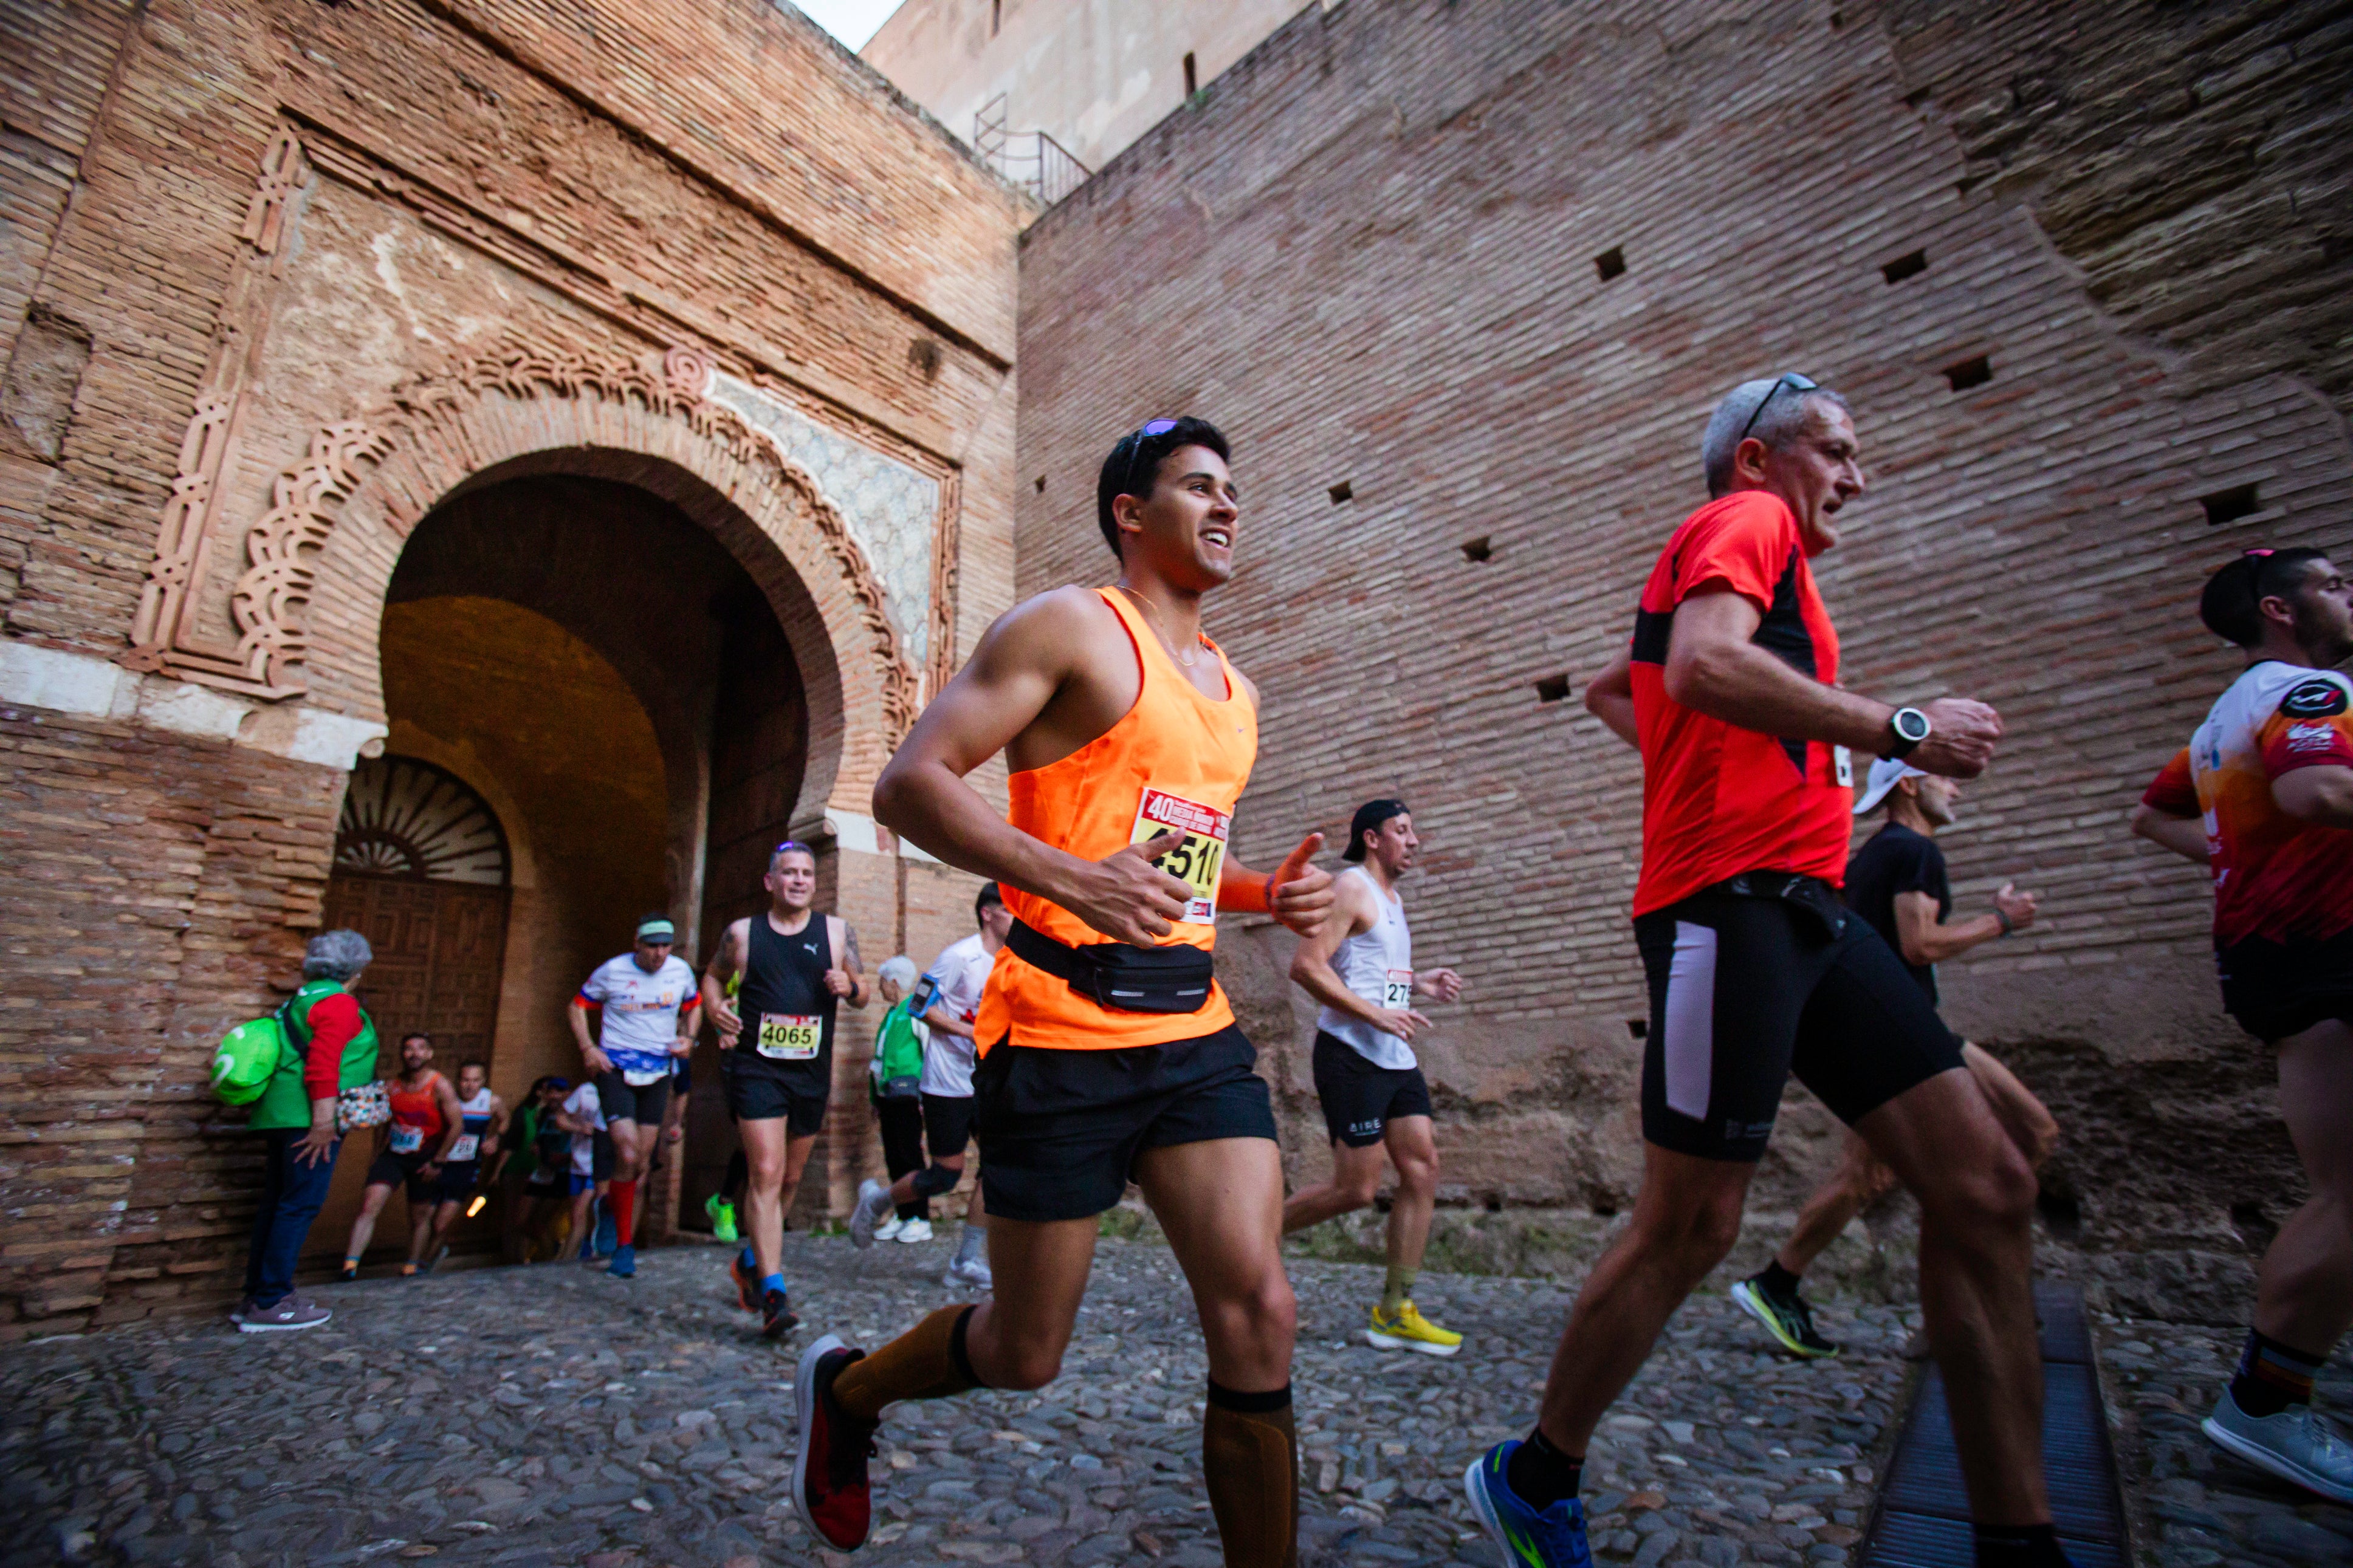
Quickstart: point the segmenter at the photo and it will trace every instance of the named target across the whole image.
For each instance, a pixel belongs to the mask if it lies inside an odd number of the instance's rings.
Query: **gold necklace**
[[[1113,584],[1145,612],[1147,621],[1172,658],[1187,668],[1198,668],[1198,655],[1180,651],[1157,621],[1152,602],[1123,584]]]

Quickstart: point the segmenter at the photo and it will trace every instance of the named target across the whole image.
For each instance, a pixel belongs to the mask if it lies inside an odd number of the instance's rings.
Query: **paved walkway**
[[[2114,1405],[2119,1469],[2139,1505],[2136,1531],[2144,1560],[2166,1568],[2272,1568],[2353,1562],[2353,1509],[2329,1503],[2246,1466],[2215,1447],[2199,1429],[2236,1362],[2244,1331],[2127,1321],[2101,1326],[2101,1362]],[[2340,1427],[2353,1421],[2353,1371],[2341,1352],[2317,1380],[2317,1405],[2338,1417]]]
[[[394,1563],[408,1559],[620,1568],[851,1562],[815,1552],[786,1502],[793,1353],[758,1340],[724,1284],[722,1249],[685,1247],[647,1253],[630,1283],[560,1264],[316,1289],[335,1321],[307,1335],[237,1336],[221,1321],[185,1321],[13,1349],[0,1359],[0,1480],[21,1524],[0,1533],[0,1563]],[[857,1562],[1189,1565],[1219,1561],[1197,1467],[1202,1363],[1187,1297],[1163,1247],[1105,1241],[1065,1375],[1045,1391],[897,1407],[881,1428],[876,1542]],[[1824,1303],[1821,1326],[1853,1347],[1840,1362],[1799,1365],[1773,1355],[1719,1290],[1690,1305],[1595,1450],[1587,1488],[1603,1561],[1639,1564],[1845,1562],[1870,1504],[1873,1453],[1902,1384],[1900,1313]],[[1526,1427],[1567,1297],[1558,1282],[1456,1276],[1427,1279],[1420,1303],[1471,1340],[1455,1360],[1375,1353],[1357,1337],[1378,1269],[1299,1260],[1302,1331],[1297,1373],[1309,1564],[1495,1563],[1461,1502],[1461,1473],[1482,1445]],[[786,1251],[804,1335],[833,1329],[871,1345],[940,1301],[948,1240],[857,1254],[842,1238],[792,1237]]]

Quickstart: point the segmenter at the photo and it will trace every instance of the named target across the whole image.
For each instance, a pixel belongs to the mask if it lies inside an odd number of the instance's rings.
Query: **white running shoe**
[[[894,1213],[891,1218],[876,1227],[873,1236],[877,1242],[894,1240],[906,1223],[897,1216]]]
[[[911,1245],[930,1241],[934,1236],[934,1228],[926,1218],[918,1217],[904,1223],[896,1237],[899,1242]]]
[[[983,1291],[993,1291],[993,1274],[988,1264],[984,1260],[959,1256],[951,1261],[943,1280],[944,1286],[965,1285]]]
[[[848,1221],[848,1231],[853,1245],[860,1250],[873,1246],[879,1223],[892,1209],[889,1186],[881,1181],[870,1178],[861,1183],[857,1205]]]
[[[2353,1503],[2353,1448],[2328,1420],[2307,1405],[2293,1405],[2274,1416],[2251,1417],[2239,1407],[2226,1386],[2211,1415],[2205,1419],[2200,1428],[2218,1447],[2246,1462],[2340,1503]]]

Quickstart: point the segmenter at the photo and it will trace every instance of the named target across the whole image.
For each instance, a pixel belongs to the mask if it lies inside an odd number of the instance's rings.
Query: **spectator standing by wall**
[[[916,973],[912,959],[900,954],[885,962],[878,974],[879,994],[888,1009],[876,1035],[871,1060],[870,1093],[880,1131],[888,1173],[893,1183],[923,1167],[923,1118],[919,1088],[929,1030],[917,1015],[922,998],[907,994],[915,988]],[[893,1217],[876,1228],[875,1240],[902,1238],[908,1226],[921,1225],[924,1240],[930,1233],[923,1200],[912,1198],[898,1205]]]

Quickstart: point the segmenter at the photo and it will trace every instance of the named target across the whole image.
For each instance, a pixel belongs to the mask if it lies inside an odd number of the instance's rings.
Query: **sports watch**
[[[1900,760],[1908,755],[1931,734],[1930,721],[1921,710],[1908,706],[1895,710],[1890,720],[1891,743],[1883,754],[1889,758]]]

